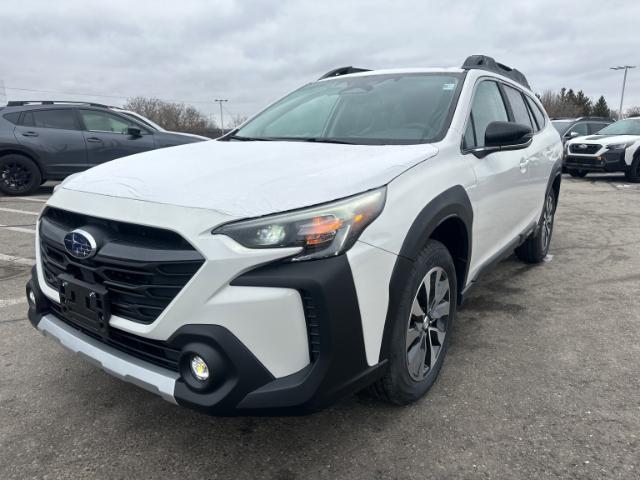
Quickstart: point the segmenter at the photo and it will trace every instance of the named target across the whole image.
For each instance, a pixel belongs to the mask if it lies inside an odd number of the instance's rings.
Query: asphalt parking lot
[[[387,406],[364,396],[350,397],[332,408],[308,417],[274,418],[212,418],[177,407],[136,387],[113,378],[38,334],[27,321],[24,288],[34,256],[34,223],[53,187],[46,185],[30,198],[0,197],[0,479],[47,478],[261,478],[286,479],[325,478],[640,478],[640,185],[627,185],[621,175],[588,177],[584,180],[564,179],[549,261],[533,268],[509,258],[485,277],[459,314],[449,353],[436,386],[421,402],[402,408]]]

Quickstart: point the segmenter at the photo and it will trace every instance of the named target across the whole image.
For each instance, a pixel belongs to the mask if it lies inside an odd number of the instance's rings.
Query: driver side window
[[[86,130],[94,132],[108,132],[113,133],[126,134],[129,127],[139,128],[138,125],[132,122],[115,115],[104,112],[93,110],[80,110],[80,114]]]
[[[464,148],[467,149],[479,147],[483,147],[485,143],[485,133],[488,125],[493,122],[498,121],[508,121],[508,114],[498,86],[496,82],[484,80],[477,86],[472,104],[471,114],[468,120],[463,142]]]
[[[580,136],[584,136],[588,135],[587,124],[585,123],[578,123],[574,125],[569,129],[569,134],[572,132],[577,132]]]

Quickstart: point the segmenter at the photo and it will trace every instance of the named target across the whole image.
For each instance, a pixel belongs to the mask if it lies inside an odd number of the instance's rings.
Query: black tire
[[[626,178],[629,182],[634,183],[640,183],[640,154],[636,154],[636,155],[629,169],[625,173]]]
[[[537,227],[529,236],[522,245],[516,248],[515,253],[518,258],[524,262],[534,264],[542,262],[546,256],[548,252],[552,236],[556,207],[556,197],[555,192],[552,188],[548,193],[545,201],[542,214]]]
[[[584,178],[588,173],[588,171],[582,170],[569,170],[568,172],[572,177],[577,178]]]
[[[38,167],[30,158],[17,154],[8,154],[0,157],[0,190],[3,194],[11,196],[20,195],[28,195],[37,189],[41,184],[41,175]]]
[[[456,311],[457,287],[455,266],[448,249],[438,241],[430,240],[418,256],[404,284],[404,289],[400,295],[399,307],[392,318],[393,324],[388,347],[389,355],[387,368],[384,375],[368,390],[375,396],[385,401],[399,405],[411,403],[422,397],[431,387],[435,381],[442,366],[448,347]],[[432,283],[434,277],[436,283],[443,284],[445,279],[448,283],[448,291],[437,304],[430,309],[429,295],[433,292],[433,300],[438,297]],[[421,317],[412,313],[422,308],[422,304],[427,315]],[[444,315],[443,305],[448,301],[448,314]],[[421,335],[421,337],[409,342],[410,335]],[[423,286],[429,277],[429,293]],[[424,344],[424,355],[421,363],[419,356],[423,350]],[[415,365],[419,368],[410,371],[411,365]],[[436,356],[434,361],[431,352]],[[413,302],[418,304],[417,310]]]

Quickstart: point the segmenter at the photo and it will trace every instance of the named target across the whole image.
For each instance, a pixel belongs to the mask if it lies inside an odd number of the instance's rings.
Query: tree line
[[[600,96],[595,102],[580,90],[576,92],[572,89],[563,88],[556,92],[548,90],[538,97],[551,118],[594,116],[610,118],[615,120],[619,118],[618,111],[610,108],[604,96]],[[636,106],[628,108],[624,112],[624,117],[635,117],[640,116],[640,106]]]
[[[149,119],[167,130],[179,132],[196,134],[214,138],[220,137],[224,133],[213,117],[208,117],[193,106],[180,103],[164,101],[156,98],[135,97],[128,100],[123,108],[137,113]],[[244,122],[247,118],[240,115],[236,115],[225,121],[225,133],[230,127],[234,128]]]

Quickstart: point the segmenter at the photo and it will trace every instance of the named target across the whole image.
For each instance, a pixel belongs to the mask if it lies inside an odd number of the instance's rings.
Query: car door
[[[44,169],[43,178],[60,179],[87,168],[87,153],[83,136],[73,109],[68,108],[30,110],[23,112],[20,120],[15,130],[15,135],[19,143],[35,153]]]
[[[471,152],[473,148],[484,146],[485,133],[488,125],[495,121],[509,121],[509,114],[498,83],[492,80],[483,79],[476,86],[463,140],[463,152],[475,173],[477,181],[476,186],[469,192],[475,205],[473,234],[475,255],[477,255],[477,265],[482,265],[503,251],[520,232],[518,231],[522,223],[522,213],[526,206],[521,189],[526,173],[522,172],[520,163],[522,156],[519,151],[501,151],[479,158]]]
[[[118,158],[154,149],[155,145],[154,136],[148,129],[122,116],[101,110],[85,108],[79,108],[78,113],[87,147],[87,154],[88,162],[92,165],[100,164]],[[129,133],[128,128],[135,128],[140,130],[140,135],[133,135]]]
[[[544,140],[537,134],[538,127],[532,113],[528,107],[523,93],[517,88],[503,84],[501,88],[503,88],[510,112],[510,121],[527,126],[531,129],[534,134],[530,145],[526,148],[512,152],[519,156],[520,175],[518,176],[519,204],[521,205],[520,220],[515,226],[519,233],[526,228],[539,217],[544,194],[540,192],[540,184],[546,185],[548,177]]]

